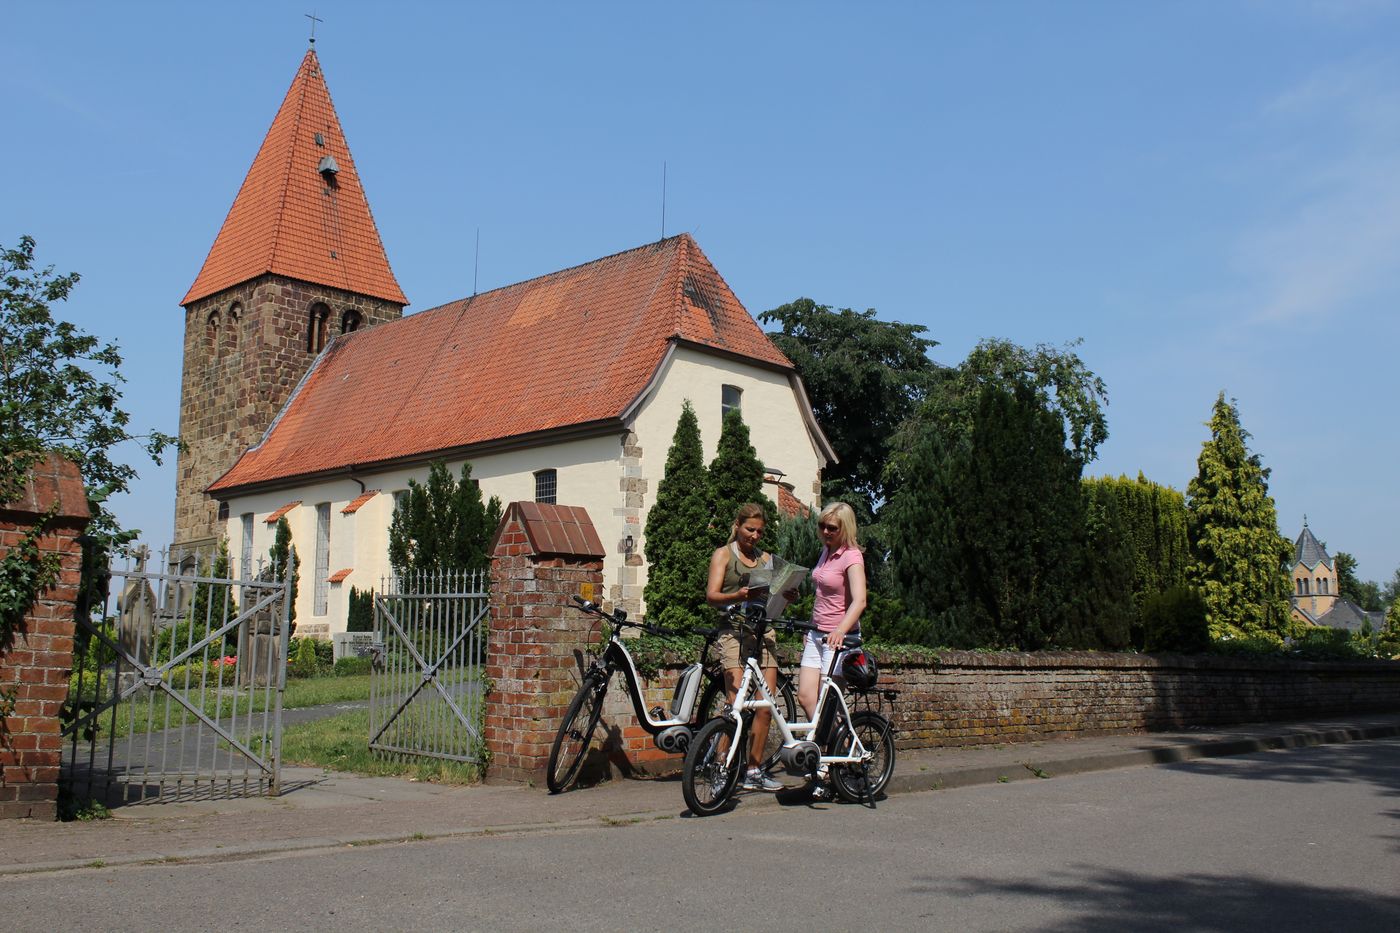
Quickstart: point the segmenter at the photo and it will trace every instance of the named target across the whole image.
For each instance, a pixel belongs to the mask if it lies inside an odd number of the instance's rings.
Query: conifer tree
[[[764,467],[751,444],[749,431],[738,408],[728,411],[724,417],[716,455],[709,468],[711,546],[716,547],[728,541],[735,516],[742,505],[751,502],[763,506],[766,516],[765,535],[760,547],[770,551],[780,517],[774,504],[763,492]]]
[[[269,562],[274,578],[288,580],[290,588],[290,608],[287,621],[294,629],[299,583],[299,559],[292,538],[288,520],[284,516],[277,521],[274,544],[269,552]]]
[[[486,550],[500,520],[501,505],[497,496],[484,503],[479,488],[472,480],[470,463],[464,463],[459,478],[455,481],[443,460],[431,463],[425,484],[409,479],[407,492],[395,507],[389,531],[389,559],[394,572],[403,582],[424,574],[484,571],[490,564]]]
[[[649,618],[663,625],[685,627],[703,624],[708,613],[705,595],[710,554],[708,480],[697,417],[688,399],[683,405],[661,479],[657,484],[655,500],[647,515],[644,533],[644,553],[648,566],[644,596]]]
[[[967,413],[970,423],[967,432],[944,431],[933,421],[920,424],[907,450],[905,481],[887,507],[886,525],[894,559],[893,575],[907,610],[932,624],[921,640],[930,645],[1038,649],[1054,642],[1068,619],[1082,541],[1083,503],[1079,485],[1080,460],[1066,448],[1062,419],[1039,400],[1030,386],[984,385]]]
[[[1215,639],[1246,637],[1282,638],[1288,631],[1290,582],[1286,567],[1293,554],[1292,544],[1277,531],[1276,507],[1267,487],[1269,471],[1262,466],[1260,456],[1247,450],[1248,433],[1242,428],[1237,407],[1220,393],[1210,422],[1211,438],[1204,442],[1198,460],[1198,473],[1187,488],[1187,528],[1191,554],[1187,572],[1188,582],[1197,589],[1205,602],[1210,636]]]

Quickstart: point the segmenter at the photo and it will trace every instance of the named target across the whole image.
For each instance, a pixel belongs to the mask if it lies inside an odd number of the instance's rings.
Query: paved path
[[[671,818],[685,811],[676,779],[616,780],[552,797],[539,788],[515,785],[442,786],[394,778],[372,778],[289,767],[283,774],[289,789],[282,797],[120,807],[110,821],[59,824],[24,821],[0,822],[0,875],[101,865],[108,866],[178,860],[215,860],[408,840],[509,832],[532,832]],[[1400,713],[1301,723],[1248,725],[1209,730],[1083,738],[980,748],[934,749],[900,753],[889,793],[1046,779],[1069,774],[1400,736]],[[803,789],[797,786],[781,795],[745,795],[738,804],[741,811],[807,803]]]

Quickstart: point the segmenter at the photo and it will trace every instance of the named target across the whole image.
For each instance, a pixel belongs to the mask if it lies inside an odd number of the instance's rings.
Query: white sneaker
[[[766,772],[760,769],[754,768],[747,771],[742,787],[744,790],[751,791],[777,792],[784,789],[784,785],[779,782]]]

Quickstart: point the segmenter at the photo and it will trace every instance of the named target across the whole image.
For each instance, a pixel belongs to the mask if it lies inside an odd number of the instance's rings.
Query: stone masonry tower
[[[210,543],[223,534],[217,505],[204,492],[250,446],[259,441],[321,350],[338,334],[400,318],[407,302],[390,267],[314,50],[308,50],[200,271],[184,299],[185,325],[179,434],[189,447],[178,458],[174,544],[185,548]]]

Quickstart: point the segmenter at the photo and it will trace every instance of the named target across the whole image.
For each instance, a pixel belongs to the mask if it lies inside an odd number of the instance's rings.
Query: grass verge
[[[383,756],[368,749],[369,715],[368,710],[355,710],[315,721],[287,726],[283,732],[283,763],[287,765],[319,767],[330,770],[373,776],[406,777],[426,782],[459,785],[479,783],[480,773],[477,766],[441,760]]]

